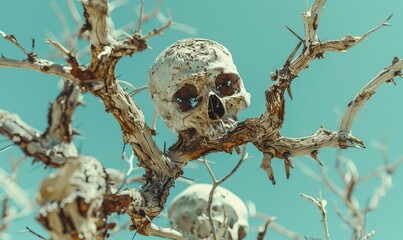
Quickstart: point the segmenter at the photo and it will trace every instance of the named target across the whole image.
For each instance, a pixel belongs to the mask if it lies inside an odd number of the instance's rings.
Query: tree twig
[[[264,228],[269,228],[275,232],[288,238],[294,240],[304,240],[305,238],[299,235],[293,231],[276,223],[276,218],[274,217],[269,216],[265,214],[257,212],[256,209],[255,204],[251,202],[247,202],[249,203],[247,204],[250,217],[262,220],[264,223],[263,230],[267,231],[265,232],[259,231],[258,238],[257,236],[258,239],[262,238],[262,240],[267,232],[268,231]]]
[[[320,189],[318,189],[319,198],[318,199],[314,199],[314,198],[308,195],[302,193],[300,194],[303,198],[307,199],[313,203],[320,209],[322,217],[322,222],[324,230],[326,240],[330,240],[330,236],[327,223],[326,209],[325,208],[327,204],[327,202],[326,200],[322,198],[322,194]]]
[[[233,175],[239,168],[244,161],[246,159],[247,159],[248,155],[246,151],[246,145],[243,145],[243,146],[240,159],[235,167],[225,176],[219,180],[217,180],[214,174],[207,161],[204,158],[203,162],[211,177],[213,181],[213,185],[210,192],[209,197],[207,204],[207,207],[206,207],[210,225],[212,230],[212,235],[214,240],[217,240],[216,230],[215,227],[212,214],[211,207],[212,209],[213,198],[216,188],[225,181]]]
[[[139,16],[138,22],[138,26],[137,30],[138,34],[142,35],[142,26],[143,16],[144,4],[144,0],[142,0],[140,5]]]
[[[31,233],[40,239],[47,240],[47,239],[34,231],[28,227],[26,227],[27,231]]]

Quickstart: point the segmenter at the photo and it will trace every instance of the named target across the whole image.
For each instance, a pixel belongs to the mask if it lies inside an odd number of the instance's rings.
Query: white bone
[[[208,184],[193,184],[173,199],[168,211],[168,218],[170,219],[172,228],[184,232],[197,235],[201,238],[206,238],[210,236],[211,232],[211,228],[206,209],[212,185]],[[213,196],[212,209],[213,218],[216,230],[219,230],[219,226],[223,224],[224,218],[226,226],[223,238],[225,239],[240,240],[246,236],[248,229],[248,214],[247,207],[241,199],[227,189],[218,186]]]
[[[200,135],[205,136],[211,139],[216,139],[221,137],[236,127],[236,121],[238,113],[249,105],[250,101],[250,94],[245,90],[243,82],[235,66],[230,53],[225,47],[216,42],[206,39],[185,39],[176,42],[163,51],[157,58],[149,72],[149,89],[155,109],[158,114],[163,120],[169,129],[176,133],[187,129],[194,128]],[[187,84],[192,84],[197,90],[197,99],[200,103],[195,107],[188,111],[184,112],[180,110],[178,102],[173,98],[174,94]],[[237,91],[233,94],[229,96],[220,96],[216,87],[215,80],[219,74],[231,74],[237,77],[236,83]],[[210,95],[216,95],[222,104],[225,111],[219,119],[213,120],[209,118],[208,109]]]

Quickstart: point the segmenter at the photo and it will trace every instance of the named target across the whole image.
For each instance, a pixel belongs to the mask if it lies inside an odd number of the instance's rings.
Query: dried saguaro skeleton
[[[66,56],[66,64],[60,64],[43,59],[37,53],[26,51],[12,34],[0,33],[7,40],[22,50],[27,58],[19,60],[0,57],[0,68],[20,68],[57,76],[66,80],[65,89],[49,110],[48,130],[42,132],[31,127],[14,114],[0,110],[0,133],[22,149],[24,153],[47,166],[57,168],[54,179],[50,175],[42,184],[39,202],[41,209],[38,218],[49,232],[52,239],[69,239],[73,238],[106,239],[111,226],[108,217],[113,214],[127,214],[131,221],[131,229],[142,235],[151,235],[174,239],[200,239],[196,236],[173,229],[157,227],[152,221],[161,214],[174,183],[184,172],[184,166],[189,162],[215,152],[231,152],[243,144],[250,142],[263,154],[262,167],[274,185],[275,180],[271,164],[273,158],[283,159],[287,178],[293,165],[292,158],[305,155],[310,156],[320,163],[317,157],[319,150],[326,147],[341,148],[364,147],[363,142],[351,135],[351,126],[356,114],[378,87],[400,75],[403,68],[403,60],[396,58],[361,90],[348,106],[339,129],[332,131],[321,128],[312,135],[300,138],[287,138],[279,134],[284,121],[285,103],[285,94],[298,74],[317,58],[321,58],[329,51],[343,52],[356,45],[374,31],[385,25],[387,21],[361,37],[347,36],[339,40],[323,42],[316,36],[324,0],[315,0],[311,8],[303,14],[305,33],[282,67],[276,70],[271,76],[274,83],[265,90],[266,110],[260,117],[237,121],[237,113],[249,105],[249,97],[228,51],[218,43],[204,39],[190,39],[179,41],[166,50],[156,62],[150,73],[150,89],[157,111],[172,130],[179,133],[178,141],[168,149],[159,149],[142,112],[116,76],[115,68],[120,59],[142,51],[148,48],[148,40],[168,28],[173,23],[169,19],[162,27],[143,35],[141,24],[145,18],[141,13],[137,29],[132,35],[116,36],[111,23],[109,2],[105,0],[80,0],[84,10],[84,19],[79,35],[89,40],[90,60],[85,64],[80,63],[74,51],[53,40],[47,41]],[[141,188],[124,188],[117,191],[111,178],[96,159],[80,155],[72,140],[76,133],[71,126],[73,112],[80,103],[80,92],[93,94],[102,101],[107,112],[111,113],[121,127],[123,142],[131,147],[138,160],[138,166],[145,169],[144,182]],[[52,188],[53,181],[62,181],[65,191]],[[92,194],[87,196],[82,195],[89,189]],[[193,56],[193,51],[206,55]],[[211,232],[212,239],[218,235]],[[303,51],[296,55],[301,46]]]

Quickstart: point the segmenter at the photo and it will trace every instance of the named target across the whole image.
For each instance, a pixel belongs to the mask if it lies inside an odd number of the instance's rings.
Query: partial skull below
[[[212,185],[208,184],[193,184],[173,199],[168,211],[168,217],[171,223],[171,227],[182,232],[196,235],[201,238],[207,238],[211,236],[212,230],[207,212],[207,205]],[[213,221],[218,239],[233,240],[241,240],[245,238],[248,231],[248,212],[245,203],[237,196],[225,188],[218,187],[213,194],[213,201],[211,207]]]
[[[218,43],[207,39],[185,39],[176,42],[165,50],[158,56],[149,73],[149,89],[156,111],[170,129],[176,133],[193,128],[201,135],[213,139],[222,137],[237,126],[238,113],[250,104],[250,94],[245,90],[243,82],[228,50]]]

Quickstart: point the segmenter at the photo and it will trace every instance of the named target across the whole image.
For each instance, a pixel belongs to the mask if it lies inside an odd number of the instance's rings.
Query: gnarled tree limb
[[[302,138],[287,138],[280,135],[285,113],[285,92],[291,93],[290,87],[292,82],[314,59],[323,57],[325,52],[332,51],[343,52],[360,42],[375,30],[388,23],[385,22],[361,37],[348,36],[340,40],[324,42],[319,41],[317,35],[320,14],[325,0],[315,0],[311,8],[304,13],[305,41],[300,41],[283,66],[270,76],[274,82],[266,91],[266,112],[257,118],[252,118],[238,124],[237,128],[220,139],[212,140],[199,136],[191,129],[180,133],[178,142],[171,146],[168,153],[161,151],[154,142],[152,132],[146,124],[143,113],[127,92],[119,86],[115,74],[115,66],[122,57],[148,49],[147,40],[169,27],[172,22],[168,21],[163,27],[143,36],[139,30],[123,39],[113,38],[107,0],[81,0],[84,10],[85,23],[81,29],[81,33],[86,32],[90,39],[91,59],[86,66],[81,65],[71,52],[54,41],[49,42],[67,55],[68,65],[64,66],[39,58],[37,54],[24,52],[28,58],[22,61],[0,58],[0,68],[19,68],[28,69],[65,78],[73,82],[83,91],[89,92],[102,100],[107,111],[113,114],[122,129],[123,142],[130,145],[139,161],[139,165],[145,169],[145,182],[140,190],[131,189],[115,193],[106,190],[101,207],[106,215],[117,212],[130,214],[133,226],[140,234],[149,235],[166,236],[166,231],[157,231],[151,223],[152,219],[160,214],[175,180],[183,174],[183,166],[188,162],[213,152],[231,152],[239,146],[248,142],[253,143],[263,154],[264,158],[261,166],[268,174],[270,181],[275,182],[270,160],[275,157],[284,160],[287,178],[292,165],[291,157],[309,155],[317,160],[318,151],[325,147],[338,147],[343,148],[364,146],[362,142],[350,135],[351,124],[356,113],[379,85],[399,75],[403,65],[398,59],[366,86],[349,106],[339,130],[332,132],[321,128],[313,135]],[[63,101],[72,104],[72,109],[68,106],[52,106],[53,111],[62,111],[49,114],[54,121],[49,121],[49,127],[44,135],[24,123],[15,115],[0,110],[0,133],[6,136],[19,146],[25,153],[53,166],[58,166],[64,163],[66,158],[77,157],[77,151],[70,141],[73,132],[70,125],[71,112],[79,101],[70,102],[68,98]],[[302,44],[303,50],[296,58],[292,59]],[[56,124],[58,119],[67,119],[62,126]],[[16,39],[2,35],[15,44]],[[182,237],[170,231],[171,236]],[[75,95],[75,89],[69,96]]]
[[[343,129],[333,132],[321,129],[313,135],[307,137],[294,139],[280,136],[280,131],[284,120],[285,108],[285,102],[284,95],[286,91],[291,93],[290,86],[292,82],[302,70],[309,66],[310,62],[317,58],[323,58],[325,52],[332,51],[343,52],[356,45],[369,35],[383,26],[388,26],[387,22],[390,18],[361,37],[354,37],[350,35],[339,40],[324,42],[318,41],[317,32],[319,25],[319,18],[325,0],[316,0],[308,11],[304,13],[305,39],[302,51],[295,59],[291,60],[301,44],[301,41],[288,58],[284,66],[271,75],[271,79],[275,81],[265,93],[266,99],[266,111],[261,117],[253,119],[247,119],[245,122],[239,123],[237,128],[225,137],[217,141],[213,141],[196,136],[190,131],[183,133],[178,142],[172,146],[168,155],[176,159],[176,157],[187,159],[192,159],[212,152],[221,151],[231,152],[236,147],[247,142],[252,142],[258,149],[264,153],[263,161],[261,167],[268,172],[269,178],[274,185],[275,181],[271,167],[271,158],[276,157],[284,160],[287,176],[289,176],[289,171],[293,166],[291,161],[291,157],[304,155],[311,155],[316,161],[319,148],[327,147],[339,147],[343,149],[351,147],[365,147],[362,141],[354,137]],[[400,74],[401,67],[396,60],[396,65],[387,76],[389,79]],[[353,118],[345,118],[346,123],[343,126],[347,124],[351,125]],[[361,105],[368,99],[361,97],[360,103]],[[351,114],[353,110],[349,109],[345,112]]]
[[[41,132],[33,128],[21,120],[17,115],[9,113],[3,110],[0,110],[0,134],[4,135],[21,148],[27,156],[32,156],[35,160],[40,161],[49,166],[57,167],[64,164],[66,158],[77,156],[78,154],[77,150],[74,144],[70,143],[62,142],[55,144],[42,138]]]

